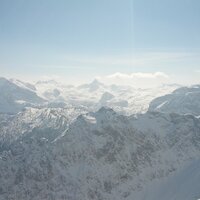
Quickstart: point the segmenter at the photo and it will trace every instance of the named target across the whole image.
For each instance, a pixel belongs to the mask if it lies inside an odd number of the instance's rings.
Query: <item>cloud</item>
[[[160,85],[166,83],[170,82],[170,76],[167,74],[163,72],[145,73],[141,72],[131,73],[123,73],[117,72],[115,73],[110,75],[98,77],[96,77],[98,80],[104,82],[108,84],[113,84],[128,85],[132,85],[136,87],[140,87],[144,88],[151,87],[155,87]]]
[[[111,79],[115,78],[124,79],[151,79],[164,78],[166,79],[170,77],[166,74],[162,72],[148,73],[144,73],[140,72],[128,74],[118,72],[116,73],[115,73],[111,75],[107,76],[107,78],[111,78]]]

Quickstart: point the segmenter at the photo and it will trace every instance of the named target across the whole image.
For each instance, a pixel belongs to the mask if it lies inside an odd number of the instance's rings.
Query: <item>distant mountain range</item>
[[[76,107],[78,106],[82,106],[88,109],[88,111],[96,111],[103,106],[108,106],[121,113],[128,115],[140,112],[147,112],[149,103],[155,98],[162,95],[167,94],[177,88],[177,85],[164,85],[160,87],[156,88],[142,89],[129,86],[110,85],[106,85],[102,83],[95,79],[93,82],[76,87],[72,85],[66,85],[57,82],[53,80],[45,81],[39,81],[34,84],[26,83],[22,81],[14,79],[9,80],[4,78],[0,78],[0,91],[1,95],[0,100],[0,112],[5,113],[15,114],[24,109],[28,107],[39,108],[49,107],[54,108],[62,108],[72,106]]]

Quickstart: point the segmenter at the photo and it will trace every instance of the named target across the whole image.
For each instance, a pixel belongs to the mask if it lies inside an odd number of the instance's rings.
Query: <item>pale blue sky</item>
[[[193,79],[198,80],[200,67],[200,0],[0,0],[0,73],[2,76],[35,77],[44,76],[61,75],[67,79],[70,76],[83,77],[102,76],[111,74],[116,72],[127,73],[143,72],[146,73],[163,72],[171,76],[188,76],[188,79]]]

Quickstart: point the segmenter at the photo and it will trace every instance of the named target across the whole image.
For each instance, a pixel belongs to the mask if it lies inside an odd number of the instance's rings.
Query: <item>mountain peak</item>
[[[94,84],[97,85],[105,85],[99,81],[99,80],[95,78],[90,84],[91,86],[91,84],[94,85]]]
[[[101,97],[100,101],[101,103],[105,103],[110,100],[114,98],[114,95],[108,92],[104,92]]]
[[[98,90],[100,87],[104,87],[104,84],[100,82],[96,79],[94,79],[91,83],[82,85],[81,84],[78,88],[84,89],[82,88],[87,89],[91,92]]]

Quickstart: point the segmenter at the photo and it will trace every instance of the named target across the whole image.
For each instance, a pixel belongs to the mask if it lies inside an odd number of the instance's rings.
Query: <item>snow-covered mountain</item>
[[[14,79],[8,80],[1,77],[0,82],[1,101],[0,112],[0,200],[8,199],[23,200],[46,200],[53,199],[64,200],[68,199],[75,200],[160,200],[192,200],[200,198],[199,185],[200,176],[198,172],[199,164],[200,147],[199,86],[187,87],[177,89],[178,85],[164,85],[157,88],[141,89],[128,86],[106,85],[95,80],[91,83],[79,86],[65,85],[52,80],[48,81],[40,81],[35,84],[30,84]]]
[[[145,191],[140,192],[136,199],[144,200],[146,199],[151,200],[155,200],[159,199],[166,200],[172,199],[177,200],[189,200],[191,199],[198,200],[200,196],[199,193],[199,185],[200,175],[199,170],[200,166],[200,162],[198,159],[193,161],[189,164],[185,166],[179,171],[174,173],[166,178],[165,179],[156,181],[154,184],[150,185],[143,190]]]
[[[184,200],[192,200],[199,197],[200,193],[197,189],[199,185],[198,174],[195,179],[186,179],[183,177],[189,177],[190,170],[196,169],[197,172],[198,161],[200,152],[200,119],[191,115],[184,115],[152,112],[128,117],[118,114],[111,109],[107,108],[102,108],[97,112],[93,112],[81,115],[69,125],[67,129],[63,133],[62,124],[57,130],[57,138],[53,140],[47,139],[49,133],[51,134],[52,127],[45,131],[33,130],[21,137],[16,139],[9,148],[1,151],[0,168],[0,199],[13,199],[17,200],[42,199],[61,199],[84,200],[97,199],[108,200],[120,200],[124,199],[131,200],[158,200],[162,199],[162,194],[164,199],[178,199],[182,196]],[[187,188],[187,196],[181,195],[181,189],[185,189],[190,183],[195,183],[195,186]],[[176,185],[176,190],[170,190],[169,184],[172,185],[178,183],[181,185]],[[160,190],[152,194],[158,187]],[[184,185],[180,184],[184,179]],[[159,193],[166,190],[166,193]]]
[[[183,114],[192,114],[198,116],[200,115],[200,85],[194,85],[196,86],[186,87],[182,87],[176,90],[170,94],[168,94],[164,96],[159,97],[155,99],[150,103],[149,110],[153,110],[158,111],[171,113],[171,112]]]
[[[24,82],[20,80],[16,79],[12,79],[8,80],[10,81],[14,84],[18,86],[29,90],[36,91],[36,89],[34,85],[30,83]]]
[[[16,113],[20,111],[24,108],[28,106],[35,107],[36,105],[44,103],[44,99],[43,99],[36,94],[33,90],[34,90],[34,86],[31,90],[30,87],[32,86],[28,85],[23,85],[23,87],[21,82],[20,85],[13,81],[10,81],[4,78],[0,78],[0,112],[5,113]]]
[[[45,134],[45,136],[40,133],[40,137],[44,137],[49,140],[53,140],[59,136],[60,132],[64,132],[72,121],[76,119],[79,115],[87,112],[88,111],[81,107],[77,108],[71,107],[64,108],[27,108],[23,111],[15,115],[0,114],[0,150],[12,144],[16,140],[21,137],[24,137],[33,131],[45,132],[46,131],[51,130],[52,133]]]
[[[160,87],[154,88],[149,88],[145,89],[135,88],[131,86],[109,85],[104,84],[95,79],[95,80],[88,84],[84,84],[77,87],[70,85],[65,85],[52,80],[48,81],[40,81],[35,84],[37,94],[48,101],[55,104],[61,103],[61,102],[67,105],[77,106],[81,105],[87,107],[88,111],[96,111],[103,106],[108,106],[119,112],[124,114],[129,115],[140,112],[147,112],[149,104],[154,98],[170,93],[178,87],[177,85],[164,85]]]
[[[94,92],[100,89],[104,89],[106,86],[102,83],[100,82],[96,79],[94,79],[91,83],[87,84],[85,84],[78,86],[78,89],[86,89],[90,92]]]
[[[35,83],[36,93],[37,91],[38,96],[40,96],[48,101],[51,101],[64,102],[68,95],[67,93],[71,94],[70,93],[72,90],[74,86],[70,85],[65,85],[54,80],[47,80],[43,81],[39,81]]]
[[[154,88],[149,88],[145,89],[135,88],[131,86],[109,85],[104,84],[95,79],[91,83],[78,86],[68,85],[58,82],[54,80],[47,80],[39,81],[34,84],[29,83],[14,79],[10,79],[10,80],[1,77],[0,82],[1,101],[0,104],[0,112],[4,113],[8,113],[15,114],[27,107],[38,108],[63,108],[71,106],[76,108],[81,106],[90,111],[96,111],[103,106],[107,106],[112,108],[116,111],[126,115],[130,115],[136,113],[143,113],[147,111],[150,103],[154,98],[167,94],[177,88],[177,85],[165,85],[160,87]]]
[[[110,94],[112,93],[107,92],[103,93],[103,95],[101,97],[100,101],[98,102],[102,103],[106,103],[115,97],[113,96],[115,95]]]

